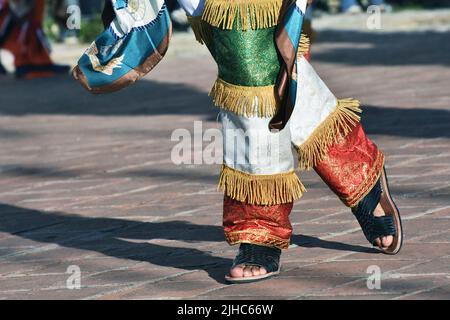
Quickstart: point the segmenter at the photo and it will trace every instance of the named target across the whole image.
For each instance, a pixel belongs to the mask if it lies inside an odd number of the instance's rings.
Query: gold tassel
[[[309,37],[305,34],[302,33],[301,36],[298,49],[298,58],[299,58],[309,52],[310,48],[310,41]]]
[[[297,53],[297,60],[298,60],[304,55],[308,53],[310,49],[310,40],[308,36],[302,32]],[[294,69],[291,76],[293,80],[297,81],[298,77],[297,70],[294,66]]]
[[[360,116],[356,114],[362,112],[359,101],[354,99],[343,99],[338,101],[337,107],[314,131],[305,143],[300,146],[295,146],[298,152],[299,164],[299,168],[308,170],[312,168],[324,159],[331,145],[337,142],[342,136],[346,136],[360,120]]]
[[[212,34],[210,26],[204,22],[201,18],[201,16],[190,16],[188,15],[187,17],[195,36],[196,40],[201,44],[209,44],[212,38]]]
[[[234,85],[226,82],[218,77],[215,83],[209,94],[213,99],[214,104],[219,107],[239,115],[247,117],[270,117],[274,116],[277,108],[277,104],[275,96],[275,86],[267,86],[251,87]]]
[[[220,177],[218,189],[222,191],[231,198],[239,201],[257,205],[272,205],[289,203],[299,199],[306,190],[298,177],[294,171],[271,175],[252,175],[223,165]]]
[[[206,0],[202,18],[206,22],[215,27],[228,30],[232,29],[236,18],[237,20],[237,28],[245,31],[250,28],[254,30],[268,28],[275,26],[278,21],[278,17],[282,2],[281,0]]]

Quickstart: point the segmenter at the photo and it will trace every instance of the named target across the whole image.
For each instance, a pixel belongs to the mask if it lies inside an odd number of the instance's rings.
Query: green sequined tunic
[[[276,19],[279,9],[280,0],[267,0],[253,3],[256,7],[245,7],[251,2],[233,2],[232,5],[243,5],[237,15],[232,7],[227,7],[231,2],[210,0],[205,4],[223,6],[220,8],[208,11],[201,16],[190,20],[196,37],[201,43],[205,43],[218,66],[218,78],[210,92],[213,101],[216,106],[245,117],[272,117],[276,112],[278,105],[275,93],[275,84],[280,71],[281,59],[278,54],[275,42]],[[241,12],[246,12],[246,17],[241,17]],[[219,21],[226,21],[225,25]],[[266,10],[267,4],[271,7]],[[243,23],[247,24],[243,27]]]
[[[212,26],[212,42],[210,46],[211,53],[218,66],[218,72],[219,78],[231,84],[243,86],[265,86],[274,85],[280,69],[280,63],[274,41],[274,35],[275,27],[265,29],[253,30],[223,30]]]

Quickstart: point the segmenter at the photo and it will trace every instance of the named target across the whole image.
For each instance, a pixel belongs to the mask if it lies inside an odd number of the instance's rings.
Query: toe
[[[393,241],[393,236],[387,236],[382,238],[382,246],[385,248],[387,248],[392,245]]]
[[[244,270],[244,277],[249,277],[253,276],[252,267],[245,267]]]
[[[259,271],[260,275],[264,275],[267,274],[267,270],[265,268],[261,267],[260,266]]]
[[[230,270],[230,276],[234,278],[239,278],[244,276],[244,274],[243,267],[239,266],[237,267],[236,267]]]
[[[393,236],[384,236],[380,238],[375,240],[375,245],[379,247],[380,248],[385,249],[389,247],[393,242]],[[386,215],[381,205],[382,204],[378,204],[374,212],[374,215],[378,217],[384,216]]]
[[[253,276],[259,276],[260,274],[260,267],[256,266],[252,267],[252,270]]]

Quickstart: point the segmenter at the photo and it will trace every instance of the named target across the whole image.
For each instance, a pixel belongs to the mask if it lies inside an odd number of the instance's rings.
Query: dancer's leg
[[[300,57],[299,62],[298,96],[300,100],[292,116],[290,126],[293,142],[299,152],[299,164],[302,169],[309,169],[314,168],[335,194],[356,214],[358,204],[371,192],[383,173],[384,157],[377,147],[366,135],[360,123],[357,113],[361,112],[358,101],[350,99],[340,100],[336,99],[304,57]],[[391,245],[393,241],[392,221],[385,220],[384,226],[381,218],[376,221],[371,216],[380,217],[385,216],[386,212],[381,206],[381,202],[376,204],[365,220],[357,216],[359,222],[363,224],[363,230],[368,238],[375,234],[380,235],[373,243],[385,249]],[[372,225],[376,224],[380,225],[370,231],[365,228],[367,218]],[[398,235],[402,230],[397,230]]]
[[[286,249],[289,245],[292,229],[289,219],[294,200],[300,197],[303,191],[303,187],[294,171],[294,161],[290,141],[290,130],[284,130],[279,133],[271,133],[267,129],[270,118],[248,118],[225,111],[221,111],[221,118],[224,135],[224,163],[220,180],[220,187],[225,193],[223,220],[224,232],[229,245],[248,244],[273,248]],[[243,263],[234,265],[230,271],[230,276],[235,278],[265,275],[267,270],[263,267]]]
[[[292,227],[289,220],[289,215],[293,206],[293,202],[269,206],[263,206],[253,205],[235,200],[225,195],[224,202],[224,208],[223,225],[226,238],[228,243],[232,245],[243,243],[247,243],[268,246],[273,246],[285,249],[289,244],[290,238],[292,234]],[[230,275],[233,277],[254,276],[263,275],[267,272],[264,267],[250,266],[236,266],[230,270]]]

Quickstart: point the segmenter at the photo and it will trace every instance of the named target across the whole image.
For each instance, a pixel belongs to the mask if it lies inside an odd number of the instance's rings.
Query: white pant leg
[[[291,142],[291,135],[289,130],[283,130],[279,132],[270,132],[268,126],[270,118],[260,118],[256,117],[248,118],[228,111],[222,110],[220,116],[222,124],[224,141],[223,140],[224,152],[224,164],[229,167],[249,174],[262,175],[268,175],[288,172],[294,170],[294,161]]]

